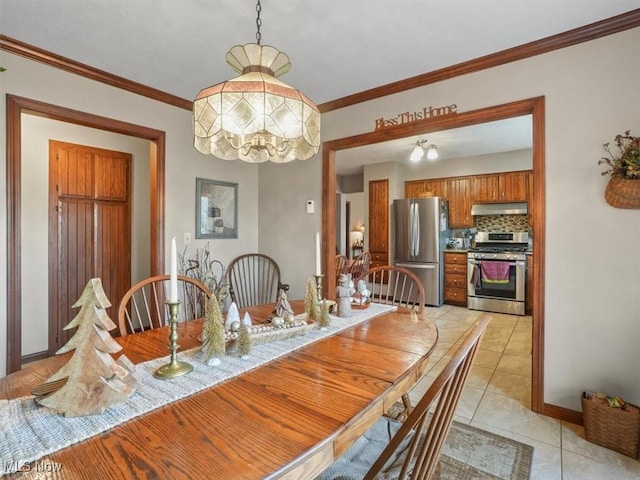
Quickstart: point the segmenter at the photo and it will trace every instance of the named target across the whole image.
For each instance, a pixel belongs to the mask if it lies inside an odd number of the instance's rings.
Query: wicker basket
[[[610,179],[605,190],[605,199],[609,205],[617,208],[636,209],[640,208],[640,179],[628,179],[613,175]]]
[[[584,392],[581,399],[586,440],[636,459],[638,459],[640,440],[640,415],[617,408],[613,408],[590,399],[593,394]]]

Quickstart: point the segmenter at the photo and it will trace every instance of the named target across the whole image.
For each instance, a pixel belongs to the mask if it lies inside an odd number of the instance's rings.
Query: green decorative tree
[[[318,302],[317,291],[315,282],[314,278],[310,277],[307,281],[304,302],[305,313],[307,314],[307,318],[313,321],[319,322]]]
[[[321,328],[325,328],[329,326],[331,322],[329,314],[329,305],[326,301],[321,301],[319,307],[319,314],[318,323]]]
[[[248,325],[242,324],[239,329],[238,346],[238,351],[240,356],[243,357],[249,354],[251,350],[251,345],[252,347],[251,340],[250,331]]]
[[[225,353],[225,342],[223,316],[216,296],[212,293],[211,297],[207,306],[203,329],[201,350],[205,361],[210,364],[211,359],[222,357]]]

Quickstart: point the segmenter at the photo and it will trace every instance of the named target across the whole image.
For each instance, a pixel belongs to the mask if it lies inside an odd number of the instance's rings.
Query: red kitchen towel
[[[487,283],[500,284],[504,284],[509,282],[509,268],[510,270],[509,262],[497,261],[483,261],[481,264],[482,281]]]

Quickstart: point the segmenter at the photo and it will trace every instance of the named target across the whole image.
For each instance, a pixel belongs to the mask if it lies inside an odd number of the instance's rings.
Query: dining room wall
[[[424,107],[457,104],[459,113],[539,96],[545,96],[545,174],[544,355],[544,402],[580,412],[580,395],[583,390],[607,391],[636,404],[640,402],[640,379],[636,367],[640,362],[640,351],[637,347],[640,337],[640,294],[640,255],[635,254],[640,233],[638,210],[614,209],[605,202],[603,194],[607,181],[597,163],[603,154],[602,143],[613,141],[615,135],[629,129],[636,135],[640,130],[640,91],[637,87],[640,70],[636,50],[640,40],[640,27],[558,50],[325,113],[322,118],[323,142],[373,131],[376,118],[393,118],[400,112],[414,111]],[[312,161],[294,171],[299,177],[288,177],[292,185],[300,178],[320,180],[321,170],[318,162]],[[288,232],[294,237],[307,235],[308,225],[292,225]],[[305,261],[311,256],[310,250],[300,254]],[[266,244],[271,241],[266,234],[259,241]],[[278,249],[284,256],[287,246]],[[321,226],[319,216],[315,228]]]
[[[242,162],[230,162],[199,154],[192,145],[192,116],[191,112],[42,64],[0,49],[0,64],[8,70],[0,74],[0,118],[6,119],[6,94],[22,97],[159,130],[166,133],[166,167],[164,242],[168,246],[172,237],[177,237],[179,251],[184,248],[184,232],[190,232],[193,239],[188,251],[208,245],[213,255],[226,265],[235,256],[258,249],[258,167]],[[238,183],[238,239],[195,240],[195,189],[196,177],[206,178]],[[0,375],[6,374],[7,306],[7,232],[6,128],[0,130],[0,267],[0,305]],[[168,271],[169,253],[168,248],[163,252]],[[22,176],[29,179],[29,171],[22,171]],[[46,265],[42,265],[42,273],[46,275]]]

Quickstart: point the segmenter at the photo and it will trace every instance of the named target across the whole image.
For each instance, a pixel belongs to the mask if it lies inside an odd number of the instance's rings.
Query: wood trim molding
[[[320,111],[324,113],[430,84],[467,74],[502,65],[606,36],[640,26],[640,8],[632,11],[549,37],[447,67],[370,89],[317,105]]]
[[[582,413],[577,411],[554,405],[544,403],[544,415],[563,421],[578,425],[583,425],[583,417]]]
[[[398,125],[380,130],[324,142],[322,146],[322,186],[323,270],[326,276],[324,284],[327,298],[333,298],[335,290],[335,269],[334,262],[336,247],[335,227],[336,155],[340,150],[444,130],[494,121],[531,114],[533,118],[533,167],[534,177],[533,196],[534,210],[532,218],[534,236],[534,280],[536,287],[533,298],[534,307],[532,345],[532,411],[544,414],[544,270],[545,180],[544,174],[545,168],[544,140],[545,122],[544,107],[545,101],[544,97],[536,97],[462,113],[448,117],[434,117],[424,121]]]
[[[27,44],[4,35],[0,35],[0,49],[72,73],[118,88],[164,103],[191,111],[194,102],[124,78],[98,69],[76,61]]]
[[[21,366],[21,177],[21,114],[25,113],[51,119],[145,139],[150,141],[151,187],[151,233],[150,258],[151,274],[164,271],[164,194],[165,162],[165,132],[146,127],[70,109],[30,99],[7,94],[6,99],[7,125],[7,289],[7,374],[19,370]]]

